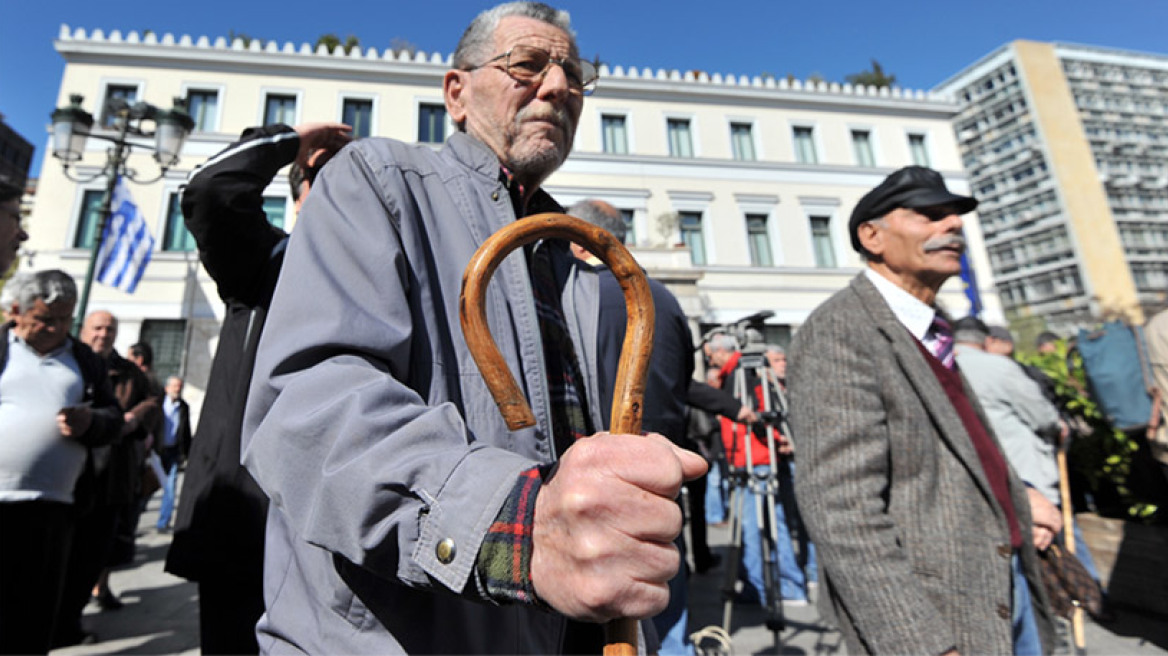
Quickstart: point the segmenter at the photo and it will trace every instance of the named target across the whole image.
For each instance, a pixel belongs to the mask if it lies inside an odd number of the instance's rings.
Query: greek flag
[[[968,251],[961,254],[960,265],[961,263],[960,276],[966,297],[970,302],[970,316],[978,317],[983,308],[977,284],[976,276],[968,257]]]
[[[127,293],[133,293],[152,255],[154,240],[141,213],[131,197],[124,178],[119,177],[115,186],[111,203],[111,213],[106,223],[97,260],[97,281],[117,288]]]

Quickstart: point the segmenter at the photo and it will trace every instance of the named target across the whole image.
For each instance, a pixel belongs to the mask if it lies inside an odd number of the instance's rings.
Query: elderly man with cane
[[[443,82],[446,108],[459,129],[441,150],[384,139],[361,139],[343,150],[322,170],[289,245],[260,346],[244,429],[243,460],[270,499],[265,560],[265,613],[258,627],[261,651],[324,653],[552,653],[600,650],[598,622],[618,617],[647,618],[664,609],[680,557],[672,542],[681,528],[681,513],[673,500],[684,481],[706,471],[700,456],[675,447],[664,438],[593,434],[599,425],[595,365],[578,358],[580,346],[596,339],[580,319],[595,315],[576,305],[595,301],[596,280],[576,266],[565,241],[549,239],[507,257],[486,293],[493,334],[534,411],[537,425],[511,432],[500,417],[457,323],[463,269],[487,236],[529,214],[561,210],[539,185],[567,158],[586,94],[596,84],[596,68],[581,58],[566,14],[542,4],[520,1],[480,13],[461,38]]]

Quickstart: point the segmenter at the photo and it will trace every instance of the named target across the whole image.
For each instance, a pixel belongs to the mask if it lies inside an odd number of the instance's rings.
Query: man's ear
[[[876,221],[867,221],[857,226],[857,237],[862,247],[870,254],[876,256],[881,256],[884,249],[884,245],[883,232]]]
[[[454,124],[459,125],[465,121],[466,115],[466,100],[465,96],[466,86],[463,76],[470,73],[459,70],[448,70],[444,76],[443,83],[444,100],[447,112]]]

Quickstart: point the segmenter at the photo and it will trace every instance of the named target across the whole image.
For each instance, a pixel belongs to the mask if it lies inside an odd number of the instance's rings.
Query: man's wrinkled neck
[[[883,261],[868,261],[867,264],[869,268],[930,307],[934,305],[939,291],[947,278],[943,277],[936,281],[924,280],[920,277],[908,272],[898,272],[887,266]]]

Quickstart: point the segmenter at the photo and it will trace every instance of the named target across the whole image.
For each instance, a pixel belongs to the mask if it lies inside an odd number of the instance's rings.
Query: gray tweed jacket
[[[917,345],[869,280],[860,275],[816,310],[796,334],[790,354],[791,423],[798,454],[796,491],[807,527],[818,548],[824,575],[824,611],[833,610],[851,653],[938,654],[955,647],[962,654],[1012,654],[1011,604],[1012,598],[1009,529],[1004,512],[994,498],[973,445],[959,417]],[[1024,486],[1011,469],[1009,484],[1025,543],[1021,553],[1046,651],[1053,645],[1053,628],[1035,550],[1030,543],[1030,513]],[[989,429],[977,400],[972,403]]]

